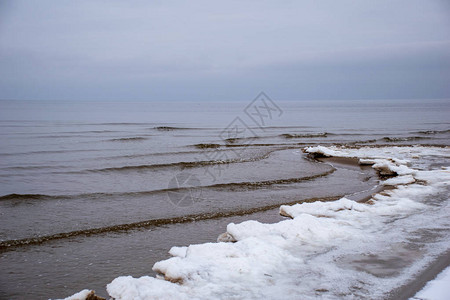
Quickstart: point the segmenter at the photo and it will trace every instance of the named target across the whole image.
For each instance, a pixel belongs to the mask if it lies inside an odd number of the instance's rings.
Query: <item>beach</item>
[[[111,1],[100,0],[56,1],[1,0],[0,6],[0,300],[44,299],[63,300],[260,300],[370,299],[379,300],[449,300],[450,292],[450,46],[449,6],[445,1],[398,0],[362,1]]]
[[[23,103],[21,115],[14,115],[16,103],[2,102],[1,133],[2,145],[0,177],[2,228],[0,245],[2,269],[0,286],[1,298],[20,299],[31,295],[37,299],[61,299],[84,289],[95,290],[98,296],[126,299],[131,287],[141,288],[133,280],[163,276],[167,279],[142,279],[156,291],[167,292],[166,298],[195,293],[199,298],[218,297],[209,290],[197,290],[197,285],[220,279],[222,287],[235,289],[237,294],[229,297],[258,298],[259,283],[269,282],[264,289],[269,294],[296,297],[365,297],[401,299],[411,297],[448,264],[448,231],[447,224],[448,187],[438,185],[430,175],[449,167],[449,125],[447,115],[450,108],[447,101],[439,100],[426,105],[419,101],[383,101],[371,103],[352,101],[312,103],[276,102],[280,112],[260,124],[245,114],[246,103],[223,104],[191,103],[151,105],[143,103],[61,103],[51,106],[59,115],[48,113],[49,103]],[[246,290],[227,282],[234,274],[226,258],[229,250],[248,267]],[[279,263],[271,256],[281,250],[272,249],[258,254],[257,249],[264,249],[269,230],[273,247],[279,246],[278,233],[286,239],[281,249],[291,249],[290,242],[297,241],[302,245],[288,257],[280,251]],[[196,262],[192,264],[184,251],[188,248],[213,247],[199,252]],[[299,207],[303,220],[297,220],[297,214],[287,209],[280,216],[280,207]],[[247,257],[234,248],[247,242]],[[170,255],[177,259],[170,276],[165,275],[171,263]],[[223,267],[204,267],[203,259]],[[225,252],[214,254],[214,247],[227,247]],[[299,225],[289,225],[290,231],[281,227],[289,220]],[[228,240],[218,243],[217,238],[225,233]],[[348,203],[363,206],[355,212]],[[409,195],[408,187],[422,190]],[[272,262],[258,267],[257,260]],[[394,165],[380,163],[383,158]],[[184,262],[190,267],[181,272]],[[243,131],[233,131],[238,124]],[[119,284],[124,294],[117,294]],[[211,257],[201,258],[206,253],[211,253]],[[291,283],[286,278],[299,278]]]

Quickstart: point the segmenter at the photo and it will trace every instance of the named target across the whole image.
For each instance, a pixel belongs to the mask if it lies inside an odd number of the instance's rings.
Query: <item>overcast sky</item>
[[[450,98],[450,1],[419,0],[319,1],[123,1],[14,0],[10,1],[0,0],[0,99],[125,100],[198,100],[203,101],[250,100],[262,90],[277,100],[347,99]]]

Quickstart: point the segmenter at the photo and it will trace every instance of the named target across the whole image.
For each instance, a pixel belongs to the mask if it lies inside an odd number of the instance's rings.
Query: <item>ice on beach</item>
[[[62,300],[85,300],[92,292],[92,290],[85,289],[71,296],[64,299]]]
[[[279,213],[290,218],[274,224],[266,224],[251,220],[238,224],[230,223],[226,229],[226,238],[235,242],[209,243],[172,248],[169,252],[173,257],[156,263],[152,269],[159,274],[156,278],[147,276],[136,278],[125,276],[114,279],[107,287],[108,294],[116,300],[136,299],[313,299],[320,297],[325,299],[382,298],[390,291],[408,281],[438,254],[450,248],[448,236],[436,241],[432,247],[420,242],[423,230],[442,229],[448,235],[450,208],[448,200],[448,187],[450,183],[450,173],[448,168],[426,171],[416,168],[415,161],[426,155],[450,157],[450,150],[425,147],[395,147],[350,149],[318,146],[305,149],[310,153],[319,153],[326,156],[355,157],[370,163],[376,168],[385,168],[399,175],[383,182],[397,188],[376,194],[368,203],[360,203],[344,198],[331,202],[302,203],[290,206],[282,205]],[[443,199],[437,204],[431,205],[427,199]],[[414,240],[419,240],[420,247],[414,249]]]
[[[414,183],[415,182],[415,178],[411,175],[405,175],[403,176],[399,176],[392,178],[386,180],[382,182],[383,185],[390,186],[402,185]]]

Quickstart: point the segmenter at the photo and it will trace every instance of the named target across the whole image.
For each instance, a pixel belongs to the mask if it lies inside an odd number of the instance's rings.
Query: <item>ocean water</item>
[[[60,101],[0,101],[0,299],[45,299],[66,296],[89,286],[105,297],[104,286],[119,275],[140,276],[150,274],[153,263],[166,257],[171,246],[214,241],[228,223],[254,219],[266,222],[276,222],[282,219],[276,211],[280,205],[320,199],[330,200],[369,192],[377,185],[378,179],[372,170],[343,164],[335,167],[309,159],[298,150],[312,145],[344,145],[350,147],[390,145],[415,145],[450,146],[450,100],[316,101],[287,102],[258,98],[247,102],[215,103],[173,102],[159,103]],[[429,159],[426,168],[448,167],[448,161]]]

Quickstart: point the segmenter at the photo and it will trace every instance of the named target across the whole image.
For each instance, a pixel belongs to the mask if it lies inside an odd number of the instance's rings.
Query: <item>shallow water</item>
[[[67,296],[85,287],[97,289],[104,296],[104,286],[119,275],[139,276],[151,273],[151,264],[166,257],[170,246],[212,241],[225,230],[226,224],[251,219],[273,222],[280,220],[276,207],[282,204],[322,197],[337,197],[371,189],[377,182],[372,171],[342,166],[335,167],[307,159],[299,150],[302,146],[318,144],[373,145],[402,145],[409,144],[450,145],[450,102],[442,100],[416,101],[391,101],[275,102],[283,112],[264,119],[253,119],[243,111],[248,103],[215,104],[203,103],[156,103],[22,102],[0,101],[0,225],[1,255],[0,298],[19,299],[29,296],[38,299]],[[440,168],[444,162],[424,157],[424,168]]]

